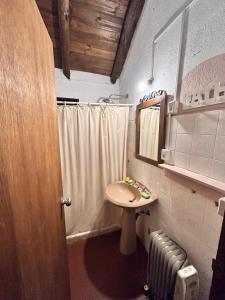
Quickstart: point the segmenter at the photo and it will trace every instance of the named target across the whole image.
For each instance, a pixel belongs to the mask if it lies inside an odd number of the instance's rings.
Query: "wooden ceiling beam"
[[[145,2],[145,0],[130,0],[128,5],[127,10],[123,24],[122,30],[121,31],[119,43],[117,49],[116,55],[113,66],[111,74],[111,82],[114,84],[119,77],[122,71],[130,46],[133,36]]]
[[[69,79],[70,79],[70,61],[69,42],[70,39],[69,34],[69,8],[70,10],[69,4],[69,0],[58,0],[58,8],[59,24],[60,40],[61,48],[62,66],[63,72],[65,76]]]

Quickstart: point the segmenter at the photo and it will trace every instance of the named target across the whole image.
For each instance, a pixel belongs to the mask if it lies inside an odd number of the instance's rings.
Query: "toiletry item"
[[[125,179],[126,184],[130,179],[131,178],[127,176]]]
[[[130,186],[133,182],[133,179],[127,176],[125,179],[125,183],[129,184]]]
[[[150,198],[150,194],[146,193],[147,192],[142,192],[141,195],[144,199],[149,199]]]

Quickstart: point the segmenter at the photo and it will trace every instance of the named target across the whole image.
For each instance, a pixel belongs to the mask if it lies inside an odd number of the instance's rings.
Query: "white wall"
[[[145,90],[140,88],[140,84],[144,82],[146,83],[150,76],[152,49],[153,38],[179,8],[182,7],[187,0],[181,0],[177,1],[171,0],[146,0],[144,10],[133,39],[131,47],[122,73],[120,77],[120,89],[121,93],[127,93],[129,90],[129,102],[133,103],[137,103],[144,92],[159,89],[165,89],[168,94],[174,94],[175,88],[175,80],[177,72],[178,53],[181,18],[180,16],[167,28],[157,41],[155,53],[155,71],[153,84]],[[224,11],[225,7],[225,2],[222,0],[193,0],[190,10],[188,21],[187,43],[184,58],[183,77],[198,64],[214,56],[224,53],[225,45],[224,33],[225,29]]]
[[[92,73],[77,71],[71,71],[71,78],[70,80],[65,77],[61,69],[55,69],[56,83],[56,93],[57,97],[74,98],[79,98],[81,102],[97,102],[98,97],[106,97],[112,94],[119,94],[119,79],[114,85],[110,81],[110,77],[96,74]]]
[[[138,222],[138,234],[148,249],[148,229],[155,230],[160,228],[164,230],[182,246],[187,250],[190,261],[197,267],[200,277],[200,293],[199,300],[204,300],[208,299],[212,273],[211,268],[212,257],[215,257],[222,222],[222,218],[218,215],[214,202],[220,196],[210,190],[179,177],[171,175],[160,169],[145,163],[135,158],[135,126],[134,117],[132,116],[129,123],[128,146],[128,175],[148,185],[158,193],[159,199],[158,203],[154,204],[151,209],[151,216],[141,217]],[[149,91],[160,89],[166,90],[168,94],[174,94],[176,87],[176,82],[178,59],[179,35],[181,26],[181,17],[176,19],[159,38],[156,45],[154,83],[150,86],[144,87],[150,76],[152,48],[153,37],[167,22],[171,17],[186,1],[182,0],[177,1],[171,0],[146,0],[144,10],[133,40],[120,80],[120,93],[129,93],[129,102],[137,104],[140,98]],[[212,57],[225,52],[225,20],[224,16],[225,4],[224,0],[194,0],[191,5],[188,22],[187,37],[183,66],[183,77],[197,65]],[[192,139],[188,142],[192,144]]]

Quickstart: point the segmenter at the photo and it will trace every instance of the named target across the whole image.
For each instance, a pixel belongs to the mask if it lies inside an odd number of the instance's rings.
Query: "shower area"
[[[63,196],[71,198],[71,206],[65,208],[66,234],[68,238],[78,239],[79,237],[95,235],[100,232],[111,231],[119,226],[120,220],[121,210],[105,200],[105,190],[107,185],[112,182],[124,180],[126,173],[127,147],[127,138],[129,111],[129,105],[125,104],[119,104],[120,95],[111,95],[106,98],[99,98],[96,103],[82,103],[62,101],[58,102],[58,119],[62,176],[63,190]]]

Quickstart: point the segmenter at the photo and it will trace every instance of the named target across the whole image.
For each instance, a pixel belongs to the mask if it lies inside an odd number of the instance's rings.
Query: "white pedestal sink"
[[[107,186],[106,191],[106,198],[111,202],[119,207],[123,208],[122,221],[122,229],[120,243],[120,250],[122,254],[127,255],[134,253],[136,250],[136,218],[135,214],[137,208],[142,208],[148,205],[153,202],[157,199],[153,193],[149,191],[151,195],[149,199],[142,198],[140,191],[136,188],[124,182],[116,182]]]

